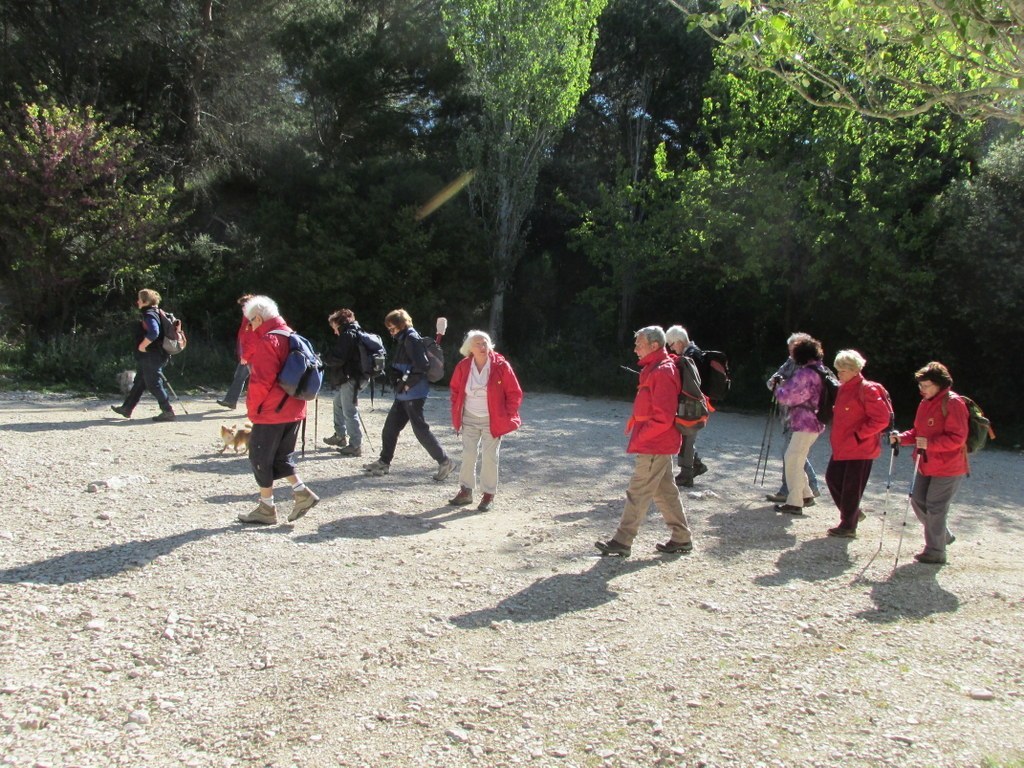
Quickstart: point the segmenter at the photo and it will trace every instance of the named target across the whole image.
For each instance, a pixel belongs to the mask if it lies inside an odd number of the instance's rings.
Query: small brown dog
[[[234,448],[235,453],[239,452],[240,448],[244,447],[246,452],[248,452],[251,433],[251,424],[247,423],[243,427],[221,425],[220,430],[221,438],[224,444],[220,452],[223,453],[230,447]]]

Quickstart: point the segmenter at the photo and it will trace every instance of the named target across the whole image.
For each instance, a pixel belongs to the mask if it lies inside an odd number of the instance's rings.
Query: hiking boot
[[[846,538],[856,538],[856,531],[853,529],[838,526],[827,530],[827,535],[831,537]]]
[[[686,487],[693,487],[694,483],[694,476],[692,472],[688,472],[684,470],[679,473],[675,478],[675,482],[677,486]]]
[[[461,485],[458,493],[453,498],[448,501],[448,504],[454,506],[465,506],[471,504],[473,500],[472,490]]]
[[[237,403],[232,403],[225,400],[216,400],[217,405],[218,405],[228,409],[234,409],[237,407]]]
[[[767,494],[765,497],[767,501],[775,503],[784,503],[788,497],[788,494],[779,493],[774,494]]]
[[[680,554],[692,552],[693,548],[692,542],[677,542],[670,540],[668,542],[655,544],[655,547],[658,552],[669,554]]]
[[[439,463],[439,468],[433,477],[433,480],[439,482],[444,481],[451,473],[455,467],[454,461],[450,458],[446,458],[444,461]]]
[[[389,465],[379,460],[364,465],[363,469],[374,476],[378,476],[386,474],[389,472]]]
[[[324,438],[323,442],[328,445],[340,448],[347,446],[347,436],[339,435],[336,433]]]
[[[776,504],[773,508],[777,511],[799,516],[804,514],[802,508],[794,505],[786,504]]]
[[[174,421],[176,417],[175,413],[171,409],[166,411],[161,411],[161,413],[153,417],[151,421],[158,422],[167,422]]]
[[[303,516],[313,507],[319,502],[320,498],[312,491],[307,488],[294,492],[294,502],[293,507],[287,518],[288,522],[293,522]]]
[[[803,499],[803,506],[806,507],[814,506],[816,503],[814,497],[808,497]]]
[[[122,416],[125,418],[131,418],[131,411],[127,409],[123,406],[111,406],[111,410],[117,414]]]
[[[242,523],[268,525],[272,525],[277,523],[276,509],[260,502],[255,509],[248,513],[242,513],[237,516],[237,520]]]
[[[599,541],[595,542],[595,547],[598,548],[603,556],[615,556],[628,557],[631,552],[631,548],[618,542],[617,540],[612,539],[605,542]]]
[[[487,511],[491,508],[494,498],[494,494],[484,493],[478,506],[477,507],[477,511]]]
[[[339,455],[347,457],[359,457],[362,455],[361,446],[348,444],[348,445],[343,447],[338,450]]]
[[[695,456],[693,464],[693,473],[694,477],[698,476],[707,472],[709,468]]]
[[[925,552],[921,552],[914,555],[914,559],[920,563],[929,564],[945,564],[946,562],[945,555],[933,554]]]

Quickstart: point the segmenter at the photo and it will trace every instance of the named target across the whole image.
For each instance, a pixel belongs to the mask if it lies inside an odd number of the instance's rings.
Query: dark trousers
[[[831,495],[840,513],[840,527],[852,530],[857,529],[860,505],[873,465],[873,459],[849,460],[841,460],[831,459],[826,469],[826,481]]]
[[[171,411],[172,408],[162,375],[162,368],[168,358],[162,354],[146,353],[138,353],[136,357],[137,369],[132,387],[123,403],[122,408],[129,413],[133,411],[146,390],[156,399],[161,411]]]
[[[232,405],[236,405],[249,378],[250,372],[248,365],[239,363],[237,367],[231,384],[223,399],[223,401]]]
[[[382,432],[382,448],[379,461],[389,465],[393,460],[399,435],[406,425],[411,423],[416,438],[436,462],[441,463],[447,460],[448,456],[424,419],[424,398],[409,400],[394,400],[385,422]]]
[[[260,488],[271,488],[275,480],[295,475],[297,471],[292,456],[294,452],[301,421],[276,424],[253,424],[249,447],[249,457],[256,482]]]

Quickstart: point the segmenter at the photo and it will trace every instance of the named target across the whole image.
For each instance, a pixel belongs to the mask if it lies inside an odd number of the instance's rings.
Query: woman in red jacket
[[[835,358],[834,365],[840,385],[833,408],[833,418],[830,436],[832,455],[826,471],[826,480],[833,499],[840,512],[840,524],[828,530],[828,536],[854,538],[859,520],[863,517],[860,504],[874,461],[881,453],[881,434],[891,426],[891,413],[888,394],[880,384],[866,380],[861,372],[867,360],[856,350],[841,350]]]
[[[450,381],[451,412],[452,426],[462,436],[463,456],[459,477],[460,490],[448,503],[459,507],[471,504],[477,476],[476,469],[478,453],[480,457],[479,485],[483,494],[477,510],[489,510],[497,489],[500,445],[502,436],[516,430],[521,424],[519,408],[523,398],[523,392],[512,368],[506,359],[494,350],[491,338],[485,331],[470,330],[460,350],[463,358],[456,366]]]
[[[250,332],[245,336],[243,354],[250,367],[249,389],[246,402],[248,419],[253,424],[249,446],[249,458],[259,490],[260,501],[251,512],[238,515],[238,520],[243,523],[270,525],[277,522],[273,485],[275,480],[286,478],[292,488],[294,503],[287,520],[293,522],[304,515],[319,501],[319,497],[301,481],[292,458],[300,426],[306,415],[306,401],[287,395],[278,382],[278,377],[289,352],[289,336],[292,332],[280,315],[277,304],[267,296],[252,296],[244,303],[243,310]]]
[[[946,546],[955,540],[947,526],[947,517],[951,502],[968,470],[966,452],[969,413],[965,403],[951,388],[953,381],[947,368],[939,362],[930,362],[915,373],[922,400],[919,405],[912,429],[892,436],[890,441],[915,446],[917,471],[913,483],[910,502],[918,518],[924,526],[925,548],[914,557],[921,563],[941,564],[946,562]]]

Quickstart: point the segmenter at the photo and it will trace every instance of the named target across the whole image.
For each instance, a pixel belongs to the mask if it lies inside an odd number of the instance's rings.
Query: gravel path
[[[660,556],[652,548],[667,532],[656,512],[648,519],[628,559],[598,559],[592,541],[612,535],[631,469],[622,432],[628,403],[528,393],[522,430],[504,443],[501,489],[490,513],[445,506],[457,482],[432,483],[434,464],[406,431],[390,476],[366,478],[357,460],[312,447],[312,422],[300,473],[324,500],[297,524],[254,529],[233,522],[256,499],[246,457],[219,453],[218,425],[243,420],[206,398],[186,399],[189,414],[170,424],[151,424],[155,406],[147,397],[131,422],[111,415],[108,401],[10,392],[0,397],[0,462],[8,485],[0,541],[0,764],[18,766],[1021,766],[1024,762],[1024,520],[1024,460],[1018,451],[981,453],[954,509],[949,566],[914,564],[922,535],[911,513],[898,567],[894,566],[912,464],[901,453],[885,505],[886,463],[879,461],[865,501],[869,517],[856,541],[826,538],[838,515],[824,497],[803,519],[777,515],[762,497],[778,480],[781,460],[774,456],[765,490],[751,484],[765,418],[718,412],[697,445],[710,469],[683,501],[695,533],[695,553],[682,557]],[[443,443],[458,456],[444,392],[429,399],[427,414]],[[363,412],[376,447],[388,402]],[[330,434],[330,400],[319,407],[319,438]],[[827,459],[827,438],[811,454],[822,470]]]

